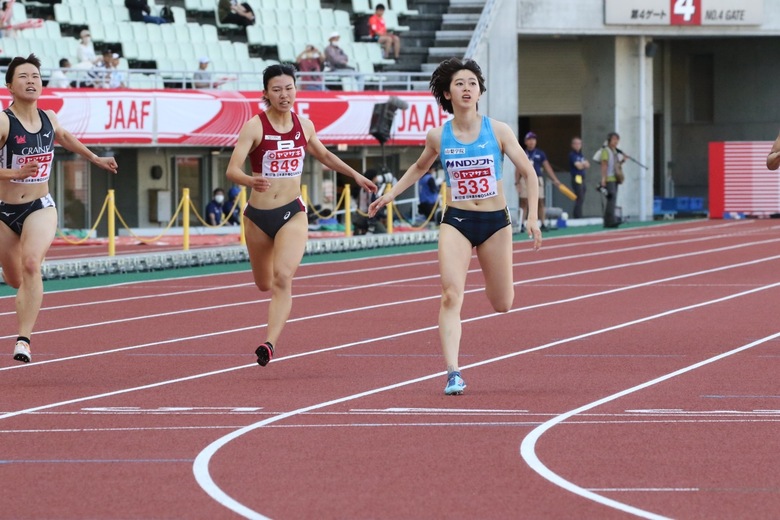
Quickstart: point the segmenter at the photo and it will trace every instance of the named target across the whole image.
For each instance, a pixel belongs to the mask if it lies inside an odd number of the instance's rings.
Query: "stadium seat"
[[[71,24],[72,18],[71,19],[70,9],[69,5],[63,4],[54,4],[53,8],[55,19],[59,24],[63,25],[67,25]]]
[[[388,7],[393,11],[397,13],[402,16],[413,16],[419,14],[419,11],[414,9],[409,9],[408,6],[407,0],[391,0]]]
[[[157,75],[132,72],[128,73],[128,87],[140,89],[160,89],[164,87],[161,77]]]

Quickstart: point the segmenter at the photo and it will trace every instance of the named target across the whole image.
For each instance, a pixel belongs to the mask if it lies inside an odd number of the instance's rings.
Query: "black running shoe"
[[[274,353],[274,348],[270,342],[265,342],[258,347],[255,352],[257,356],[257,363],[261,366],[266,366],[270,362],[273,357]]]

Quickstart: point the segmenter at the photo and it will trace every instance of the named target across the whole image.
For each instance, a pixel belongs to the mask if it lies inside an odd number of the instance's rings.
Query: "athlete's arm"
[[[511,128],[503,122],[491,120],[493,131],[497,138],[503,152],[514,164],[516,171],[516,182],[522,177],[526,184],[528,205],[526,230],[534,242],[534,249],[540,249],[542,240],[541,232],[537,224],[538,214],[539,184],[535,181],[536,173],[534,168]]]
[[[780,166],[780,133],[773,144],[770,152],[767,157],[766,162],[767,168],[770,170],[777,170]]]
[[[548,160],[543,161],[543,168],[554,184],[556,185],[560,184],[560,181],[555,174]]]
[[[270,186],[270,181],[262,175],[248,175],[243,171],[243,167],[250,152],[256,148],[262,140],[263,134],[262,122],[259,117],[255,116],[245,122],[240,131],[236,144],[234,147],[226,172],[226,177],[233,183],[261,192],[268,190]]]
[[[425,147],[418,159],[410,166],[401,178],[390,191],[383,194],[372,203],[369,207],[369,216],[372,217],[384,206],[395,199],[398,194],[402,193],[417,182],[430,168],[439,154],[439,151],[441,139],[442,127],[438,127],[428,131],[426,138]]]
[[[49,118],[54,129],[56,141],[67,150],[82,156],[90,162],[103,169],[115,174],[117,173],[117,164],[114,157],[100,157],[90,150],[66,129],[62,127],[59,123],[54,110],[46,110],[45,112]]]
[[[306,149],[309,154],[320,162],[327,168],[331,169],[349,177],[353,178],[360,188],[365,189],[371,192],[376,192],[377,188],[373,182],[362,175],[347,164],[337,156],[328,150],[321,142],[317,136],[312,122],[305,118],[299,117],[302,126],[307,140],[307,145]]]

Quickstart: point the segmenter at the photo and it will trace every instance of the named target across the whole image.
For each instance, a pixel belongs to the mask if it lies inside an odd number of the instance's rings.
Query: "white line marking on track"
[[[736,249],[752,245],[758,246],[770,243],[780,242],[780,238],[692,252],[620,264],[616,264],[574,272],[570,272],[513,282],[516,286],[544,281],[643,265]],[[267,300],[257,301],[241,302],[139,316],[37,331],[37,335],[136,321],[186,314],[196,312],[258,304]],[[666,278],[635,285],[618,287],[614,289],[590,294],[584,297],[593,297],[631,289],[690,277],[780,259],[780,255],[768,257],[691,273]],[[333,316],[347,313],[364,311],[441,298],[439,291],[435,295],[372,305],[335,311],[288,320],[288,323]],[[366,285],[294,295],[293,299],[365,289]],[[369,288],[427,279],[440,276],[438,274],[399,280],[394,280],[373,284]],[[40,365],[40,363],[1,368],[0,370],[25,368]],[[222,331],[226,333],[265,327],[265,325]],[[479,288],[466,290],[464,294],[484,292],[484,286]],[[15,335],[0,336],[0,339],[12,339]],[[575,297],[561,302],[575,301],[583,297]],[[478,268],[468,272],[479,272]],[[582,256],[575,255],[571,258],[579,258]],[[48,360],[44,362],[53,362],[58,360]],[[539,304],[543,306],[550,304]]]
[[[229,443],[245,434],[268,425],[297,415],[370,396],[433,379],[446,374],[442,371],[402,382],[385,386],[286,412],[239,429],[216,440],[209,445],[196,457],[193,470],[196,480],[203,490],[219,503],[234,512],[247,518],[261,520],[268,518],[231,497],[214,482],[209,471],[209,464],[216,452]],[[556,341],[463,366],[462,370],[495,363],[522,355],[543,350],[639,324],[693,309],[727,301],[760,291],[772,289],[780,286],[780,282],[770,285],[674,309]],[[611,501],[624,511],[649,515],[644,517],[658,520],[665,518],[615,501]],[[576,486],[575,488],[598,499],[610,500]],[[567,482],[552,472],[548,472],[562,481]],[[722,355],[711,359],[719,359],[726,356]]]
[[[665,519],[666,517],[599,495],[567,480],[551,470],[539,459],[536,453],[536,444],[539,438],[553,427],[582,412],[588,411],[602,405],[684,374],[739,353],[780,337],[780,332],[773,334],[726,352],[717,355],[675,371],[592,402],[554,417],[536,428],[523,439],[520,448],[520,455],[534,471],[547,480],[561,488],[585,498],[612,508],[644,518],[653,519]]]

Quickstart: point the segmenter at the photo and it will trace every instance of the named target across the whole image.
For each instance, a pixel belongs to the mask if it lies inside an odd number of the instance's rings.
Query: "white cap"
[[[330,34],[329,39],[340,38],[340,33],[335,31]]]
[[[118,53],[113,53],[112,57],[113,59],[117,59],[121,57],[120,56]]]
[[[210,62],[209,58],[204,56],[199,59],[199,63],[204,64],[204,63],[208,63]]]

